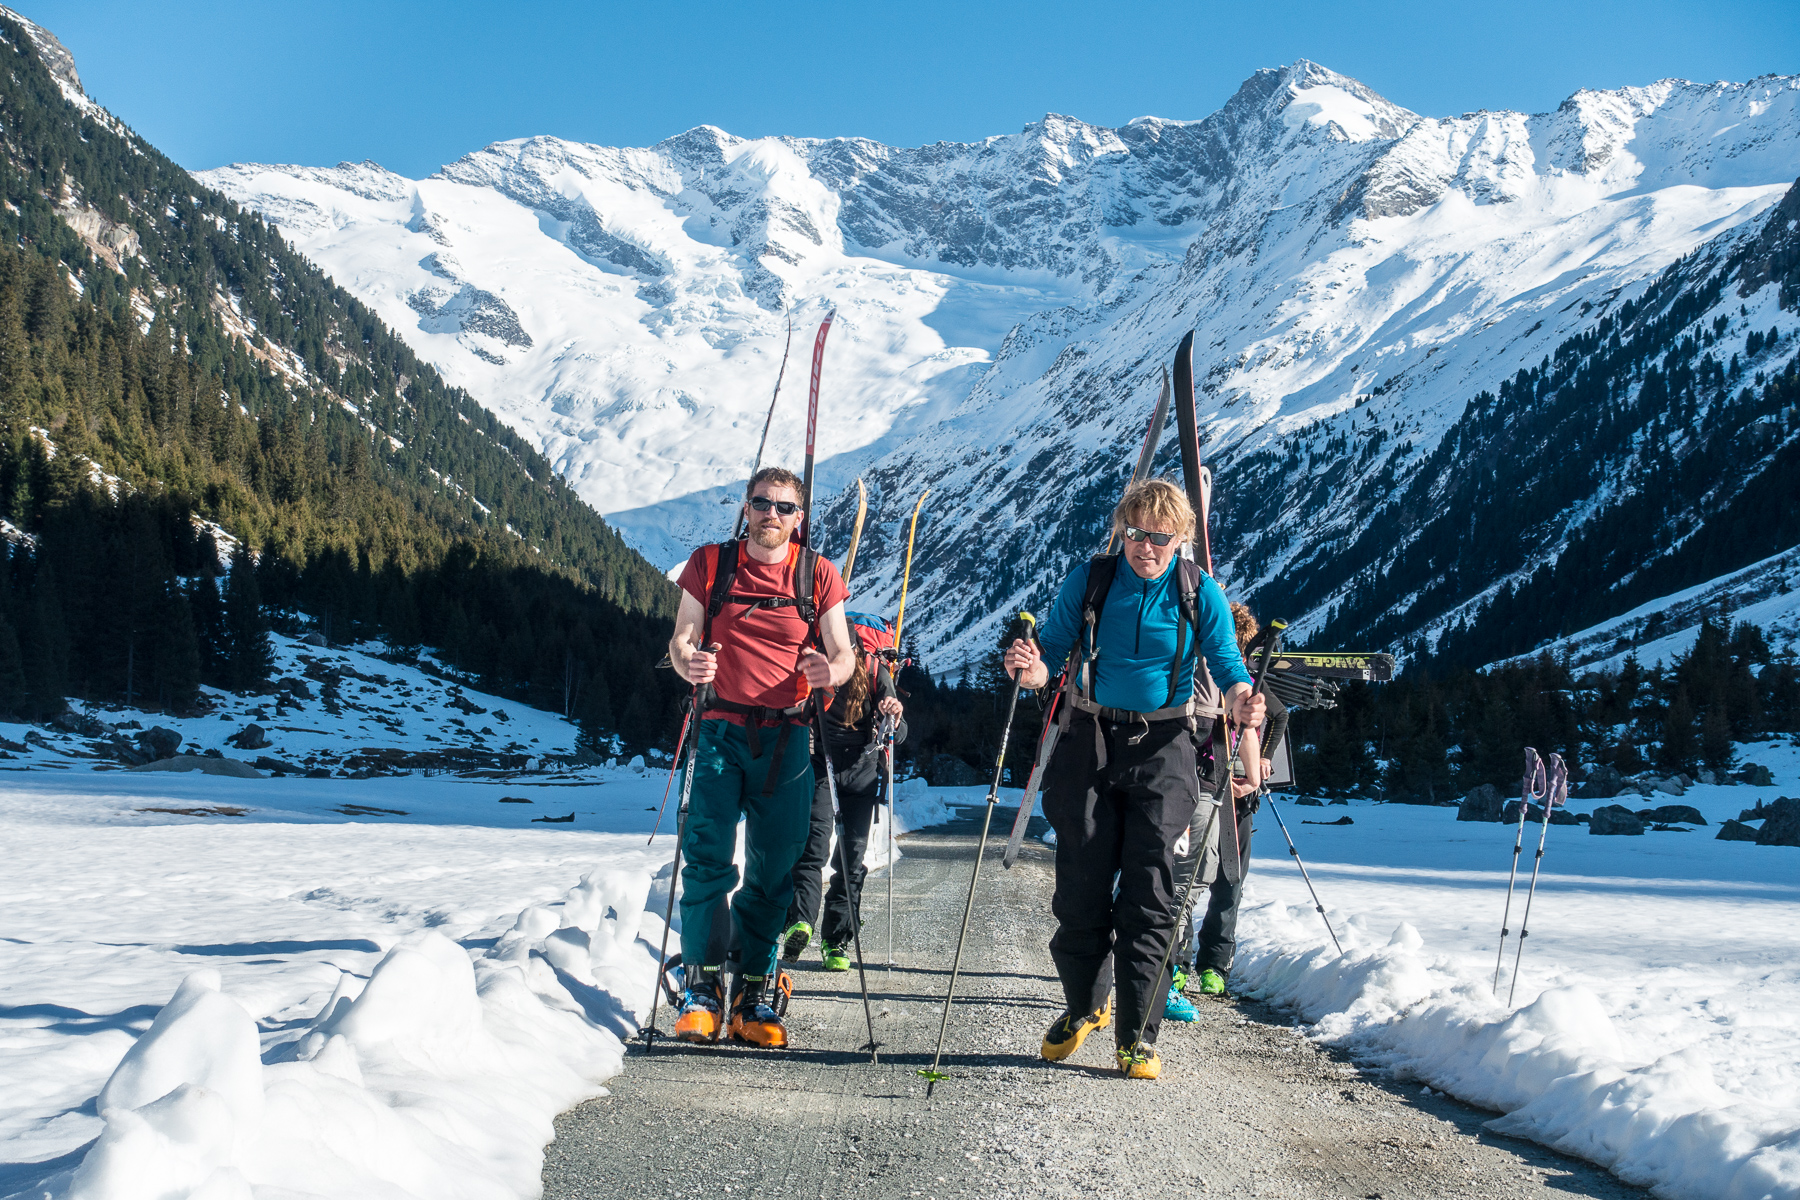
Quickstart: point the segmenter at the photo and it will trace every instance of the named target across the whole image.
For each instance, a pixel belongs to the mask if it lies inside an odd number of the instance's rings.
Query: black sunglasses
[[[1124,530],[1124,536],[1134,542],[1140,542],[1148,540],[1157,547],[1166,547],[1178,536],[1170,533],[1152,533],[1136,527],[1127,525]]]
[[[750,507],[757,512],[766,513],[772,508],[781,516],[790,516],[800,511],[801,507],[797,502],[775,501],[763,496],[757,496],[749,501]]]

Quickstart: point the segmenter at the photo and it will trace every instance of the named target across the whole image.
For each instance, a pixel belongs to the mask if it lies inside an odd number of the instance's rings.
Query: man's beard
[[[748,534],[754,542],[765,549],[773,549],[779,546],[789,538],[779,524],[769,527],[752,527]]]

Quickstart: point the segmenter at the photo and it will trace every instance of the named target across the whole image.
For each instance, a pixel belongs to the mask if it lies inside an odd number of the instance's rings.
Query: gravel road
[[[660,1042],[648,1056],[634,1044],[610,1094],[561,1115],[542,1178],[548,1200],[668,1197],[1122,1197],[1207,1196],[1404,1198],[1646,1195],[1595,1166],[1483,1130],[1487,1113],[1368,1072],[1310,1043],[1279,1013],[1245,1001],[1204,1001],[1197,1024],[1164,1023],[1159,1047],[1165,1066],[1159,1082],[1125,1081],[1111,1062],[1112,1030],[1095,1035],[1067,1064],[1041,1062],[1038,1040],[1062,1007],[1048,953],[1051,852],[1033,839],[1011,873],[1002,869],[990,839],[946,1048],[948,1073],[929,1098],[916,1069],[930,1063],[978,831],[978,810],[947,826],[909,835],[895,875],[895,965],[869,972],[881,1061],[855,1050],[867,1037],[856,973],[824,974],[814,948],[799,967],[786,1053]],[[885,952],[885,878],[872,873],[865,908],[867,954],[879,963]],[[1015,810],[1000,808],[994,824],[1001,839]]]

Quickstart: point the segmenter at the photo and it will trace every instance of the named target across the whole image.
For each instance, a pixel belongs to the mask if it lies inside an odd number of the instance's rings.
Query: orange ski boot
[[[674,1034],[678,1040],[693,1043],[712,1043],[719,1040],[723,1016],[723,991],[718,968],[702,968],[696,986],[688,987],[684,992]]]
[[[786,1030],[780,1014],[765,999],[766,976],[743,976],[741,980],[741,988],[731,1011],[728,1033],[733,1040],[767,1048],[785,1048],[788,1043]]]

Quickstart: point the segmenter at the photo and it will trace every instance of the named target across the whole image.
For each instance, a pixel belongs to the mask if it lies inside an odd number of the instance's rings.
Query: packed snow
[[[1670,1200],[1725,1200],[1800,1196],[1800,849],[1715,839],[1719,823],[1780,794],[1800,794],[1800,746],[1782,742],[1740,746],[1744,757],[1772,769],[1775,787],[1694,785],[1682,796],[1709,824],[1634,836],[1596,836],[1582,826],[1551,825],[1521,959],[1522,913],[1540,825],[1529,824],[1497,988],[1494,981],[1507,877],[1517,826],[1457,821],[1455,810],[1351,801],[1345,806],[1308,807],[1276,800],[1345,952],[1339,958],[1267,807],[1257,817],[1233,986],[1295,1012],[1309,1037],[1348,1050],[1362,1062],[1502,1113],[1489,1127],[1592,1160]],[[1575,812],[1633,799],[1569,801]]]

